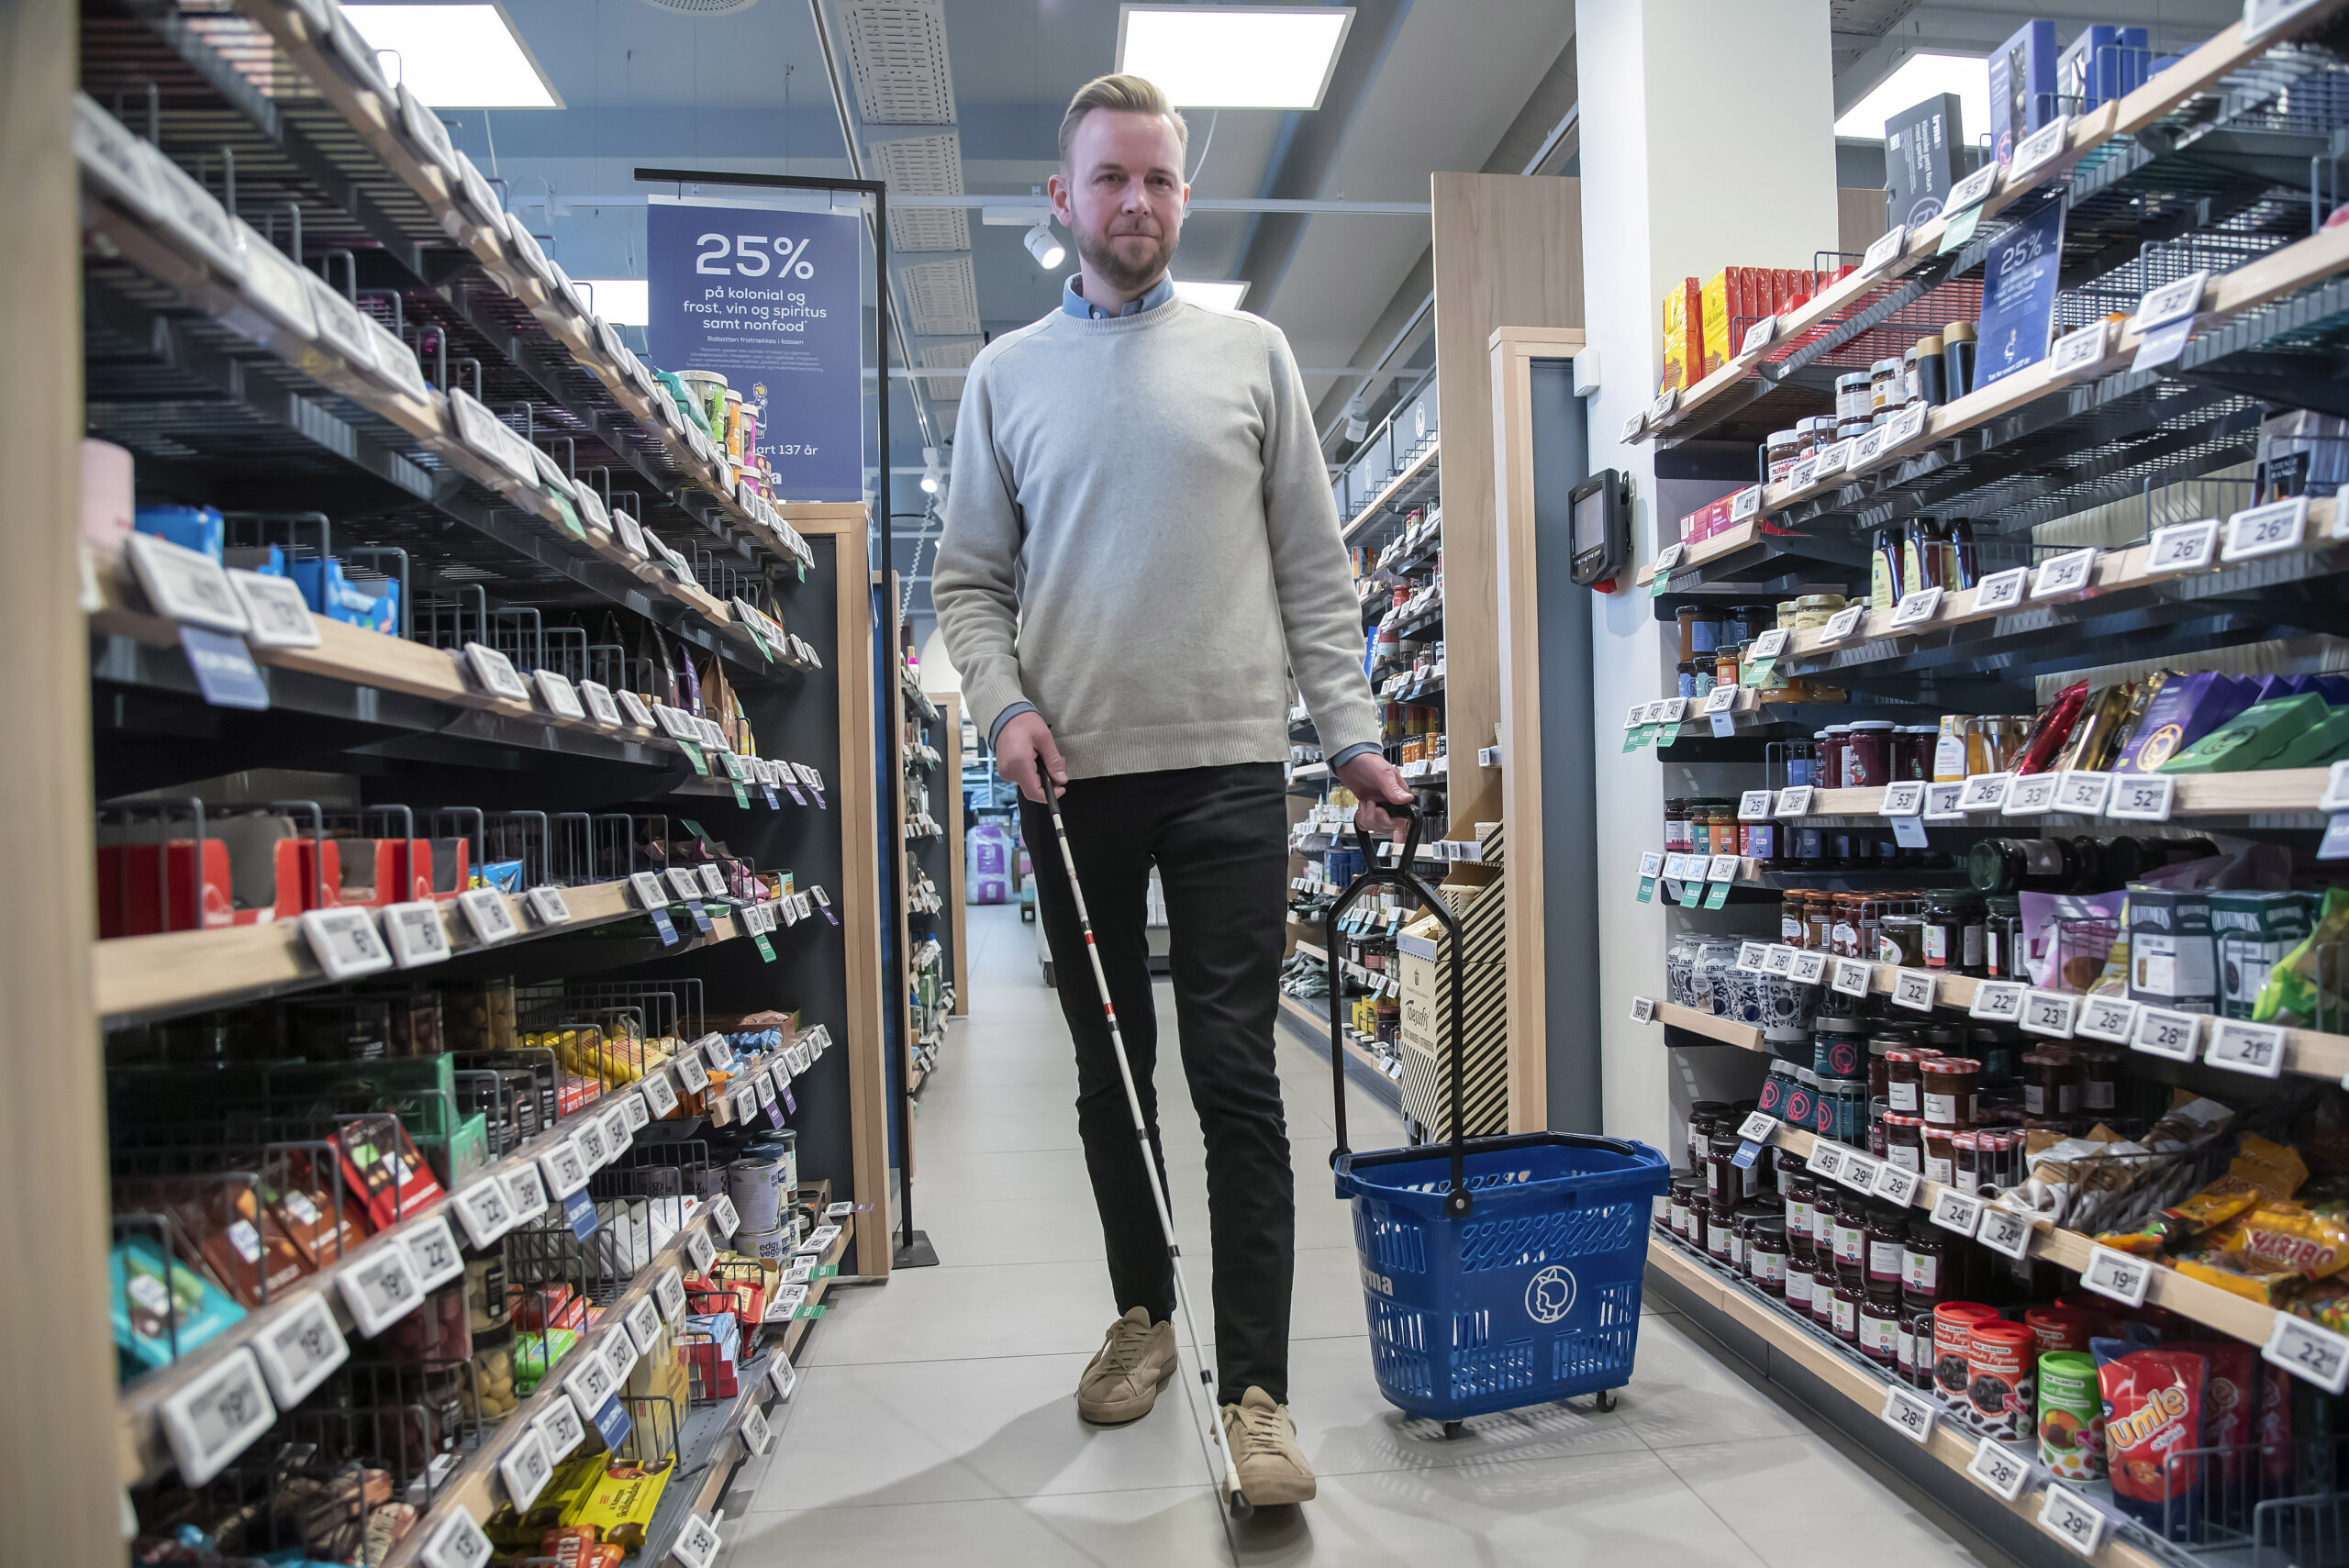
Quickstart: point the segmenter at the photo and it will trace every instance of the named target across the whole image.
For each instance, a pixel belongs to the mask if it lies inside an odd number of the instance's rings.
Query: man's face
[[[1119,289],[1137,291],[1153,283],[1166,269],[1176,248],[1188,192],[1182,176],[1182,150],[1173,126],[1163,116],[1095,109],[1080,124],[1071,144],[1069,163],[1048,183],[1055,215],[1074,237],[1080,255],[1099,277]]]

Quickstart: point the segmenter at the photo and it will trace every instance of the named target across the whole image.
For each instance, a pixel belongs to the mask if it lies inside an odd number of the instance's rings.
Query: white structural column
[[[1657,481],[1653,446],[1625,447],[1616,439],[1628,417],[1653,397],[1661,372],[1661,301],[1672,282],[1731,265],[1807,268],[1837,240],[1829,11],[1826,0],[1576,0],[1586,328],[1601,361],[1600,389],[1587,406],[1591,470],[1620,468],[1632,479],[1635,559],[1644,561],[1675,536],[1680,516],[1733,486],[1725,482]],[[1677,636],[1658,623],[1643,588],[1622,587],[1597,606],[1591,722],[1598,727],[1596,803],[1600,884],[1608,916],[1600,924],[1605,1127],[1668,1150],[1679,1147],[1678,1109],[1702,1080],[1680,1076],[1652,1027],[1630,1022],[1634,995],[1664,996],[1667,919],[1662,899],[1643,907],[1631,900],[1640,852],[1662,846],[1662,800],[1668,795],[1723,794],[1722,770],[1659,762],[1656,751],[1620,751],[1620,725],[1630,705],[1670,694]],[[1553,710],[1551,722],[1575,722],[1578,715]]]

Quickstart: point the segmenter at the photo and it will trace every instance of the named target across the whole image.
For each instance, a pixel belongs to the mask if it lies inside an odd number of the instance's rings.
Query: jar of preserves
[[[1808,1244],[1813,1237],[1812,1218],[1819,1191],[1819,1178],[1805,1170],[1796,1168],[1786,1171],[1781,1181],[1782,1217],[1789,1246]]]
[[[1913,1049],[1903,1047],[1886,1050],[1884,1057],[1887,1073],[1886,1100],[1890,1110],[1904,1115],[1922,1115],[1920,1053]]]
[[[1835,410],[1838,420],[1864,420],[1874,412],[1875,404],[1871,391],[1872,379],[1869,372],[1854,372],[1839,375],[1835,382]]]
[[[1870,397],[1872,413],[1880,414],[1887,410],[1896,411],[1907,402],[1902,383],[1903,362],[1898,357],[1874,361],[1870,370]]]
[[[1865,1075],[1821,1080],[1821,1098],[1831,1098],[1833,1105],[1834,1130],[1831,1135],[1840,1141],[1857,1147],[1865,1143],[1869,1129],[1867,1087]]]
[[[2080,1110],[2080,1062],[2071,1049],[2048,1044],[2022,1054],[2020,1062],[2023,1090],[2023,1108],[2026,1116],[2058,1118],[2070,1118]]]
[[[2118,1084],[2127,1052],[2121,1048],[2108,1045],[2075,1045],[2072,1050],[2079,1064],[2080,1109],[2089,1116],[2103,1117],[2117,1111]]]
[[[1865,1233],[1867,1201],[1857,1194],[1840,1198],[1833,1214],[1831,1245],[1832,1261],[1838,1271],[1856,1279],[1863,1277],[1866,1267]]]
[[[1928,1125],[1949,1129],[1965,1129],[1973,1126],[1976,1088],[1982,1063],[1971,1058],[1936,1057],[1920,1063],[1922,1114]]]
[[[1831,1257],[1822,1251],[1815,1260],[1811,1280],[1810,1310],[1813,1321],[1822,1327],[1831,1327],[1836,1292],[1840,1284],[1840,1276]]]
[[[1712,855],[1733,855],[1740,852],[1739,825],[1734,801],[1714,801],[1708,804],[1706,813],[1709,848],[1708,852]]]
[[[1688,1170],[1702,1180],[1706,1170],[1706,1156],[1709,1150],[1709,1140],[1716,1129],[1717,1122],[1730,1115],[1732,1107],[1729,1102],[1707,1099],[1692,1102],[1687,1114],[1687,1140]]]
[[[1900,1284],[1902,1298],[1912,1305],[1930,1307],[1943,1299],[1951,1260],[1956,1255],[1951,1234],[1937,1228],[1925,1216],[1908,1216]]]
[[[1730,1255],[1731,1223],[1731,1209],[1708,1197],[1704,1205],[1706,1218],[1705,1247],[1707,1253],[1726,1264]]]
[[[1769,433],[1764,446],[1764,464],[1766,482],[1770,484],[1783,484],[1792,469],[1801,459],[1804,441],[1800,430],[1787,429]]]
[[[1823,788],[1843,788],[1846,744],[1851,731],[1849,725],[1831,725],[1814,734],[1819,780]]]
[[[1932,781],[1935,751],[1938,742],[1938,731],[1932,725],[1901,726],[1896,732],[1894,781]]]
[[[1900,1168],[1920,1174],[1924,1174],[1923,1135],[1924,1125],[1922,1116],[1888,1112],[1880,1120],[1885,1130],[1886,1158]]]
[[[1780,928],[1779,941],[1799,949],[1803,944],[1804,923],[1802,910],[1807,893],[1801,890],[1792,890],[1782,895],[1780,911]]]
[[[1781,1224],[1774,1204],[1754,1199],[1740,1206],[1733,1214],[1732,1263],[1743,1274],[1751,1278],[1753,1273],[1752,1246],[1758,1228],[1765,1223]]]
[[[1967,855],[1968,882],[1976,891],[1984,895],[2014,895],[2021,892],[2052,893],[2065,891],[2076,879],[2068,847],[2061,840],[2033,839],[1986,838],[1970,846]]]
[[[1749,1273],[1754,1283],[1764,1293],[1774,1297],[1784,1297],[1787,1290],[1789,1252],[1786,1221],[1774,1217],[1756,1220],[1748,1240]]]
[[[1983,973],[1985,906],[1981,898],[1966,890],[1933,889],[1925,894],[1921,911],[1924,967],[1954,973],[1977,975]]]
[[[1691,851],[1693,840],[1689,820],[1689,804],[1685,798],[1669,798],[1664,803],[1664,849],[1667,853],[1687,853]]]
[[[1864,1282],[1839,1270],[1837,1278],[1830,1293],[1829,1329],[1837,1340],[1856,1346],[1858,1342],[1858,1313],[1867,1296]]]
[[[1887,1297],[1870,1293],[1865,1296],[1858,1307],[1858,1349],[1872,1362],[1889,1370],[1897,1364],[1898,1321],[1900,1309],[1897,1296]]]
[[[1927,1390],[1932,1386],[1932,1318],[1931,1307],[1912,1305],[1904,1299],[1899,1309],[1896,1330],[1896,1373],[1906,1385]]]
[[[1830,895],[1831,922],[1829,951],[1838,957],[1875,959],[1873,951],[1864,952],[1861,947],[1860,924],[1860,907],[1863,895],[1849,892],[1838,892]]]
[[[1716,662],[1714,684],[1716,688],[1723,686],[1735,687],[1740,684],[1743,649],[1742,640],[1731,640],[1726,635],[1713,655]]]
[[[1676,610],[1675,617],[1678,633],[1680,660],[1687,661],[1711,657],[1718,646],[1720,625],[1719,614],[1710,608],[1684,605]]]
[[[1715,1129],[1709,1139],[1705,1164],[1708,1195],[1718,1213],[1727,1214],[1742,1197],[1743,1173],[1733,1164],[1741,1141],[1725,1118],[1713,1123]]]
[[[1951,1129],[1920,1127],[1920,1133],[1923,1155],[1923,1174],[1927,1180],[1943,1184],[1952,1184],[1955,1179],[1954,1139],[1961,1135]]]
[[[1954,1178],[1952,1184],[1966,1195],[1978,1195],[1981,1188],[1979,1136],[1973,1131],[1958,1130],[1947,1133],[1953,1152]]]
[[[1985,898],[1984,945],[1984,973],[1991,979],[2029,981],[2030,975],[2024,955],[2018,895],[1994,895]]]
[[[1813,1072],[1821,1078],[1846,1079],[1864,1075],[1862,1035],[1851,1026],[1853,1020],[1824,1019],[1815,1022],[1813,1036],[1814,1053],[1812,1064]]]
[[[1871,1203],[1865,1222],[1865,1287],[1870,1294],[1897,1299],[1902,1285],[1908,1224],[1906,1209],[1885,1203]]]
[[[1842,786],[1848,788],[1879,788],[1892,782],[1891,756],[1894,724],[1881,720],[1859,720],[1847,727],[1848,738],[1842,751]]]
[[[1923,920],[1919,915],[1886,914],[1876,920],[1876,962],[1910,968],[1922,967],[1924,959]]]
[[[1816,1257],[1790,1245],[1786,1263],[1783,1297],[1790,1310],[1807,1316],[1810,1313],[1816,1262]]]
[[[1776,860],[1776,823],[1765,819],[1758,821],[1741,821],[1738,825],[1740,853],[1766,866],[1774,864]]]
[[[1833,895],[1823,890],[1814,890],[1807,895],[1803,905],[1805,926],[1803,947],[1810,951],[1830,951],[1833,919]],[[1815,845],[1817,835],[1815,829],[1807,830]]]

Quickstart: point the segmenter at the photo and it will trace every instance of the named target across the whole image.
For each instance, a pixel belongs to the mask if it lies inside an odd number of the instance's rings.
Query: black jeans
[[[1059,804],[1163,1182],[1153,1080],[1158,1033],[1145,931],[1148,872],[1156,863],[1167,909],[1173,984],[1184,1069],[1205,1140],[1220,1400],[1230,1404],[1254,1385],[1286,1404],[1295,1229],[1294,1188],[1274,1043],[1286,881],[1286,816],[1282,767],[1255,763],[1073,780]],[[1062,1006],[1076,1047],[1079,1131],[1105,1235],[1108,1269],[1119,1313],[1143,1306],[1157,1322],[1172,1317],[1173,1279],[1096,984],[1047,809],[1022,800],[1023,822]]]

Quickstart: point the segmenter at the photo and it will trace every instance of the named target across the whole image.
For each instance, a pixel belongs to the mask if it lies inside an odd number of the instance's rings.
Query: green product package
[[[2098,1371],[2093,1354],[2078,1351],[2050,1351],[2040,1356],[2037,1364],[2038,1393],[2037,1434],[2040,1459],[2058,1478],[2076,1480],[2097,1479],[2107,1473],[2103,1449],[2103,1408]]]
[[[2213,891],[2208,895],[2219,972],[2219,1017],[2246,1020],[2253,1018],[2259,996],[2274,966],[2311,931],[2313,899],[2300,893],[2241,890]]]
[[[244,1307],[195,1270],[165,1255],[159,1243],[144,1235],[134,1235],[115,1245],[109,1255],[109,1303],[117,1348],[136,1371],[166,1367],[176,1355],[185,1356],[245,1317]]]
[[[2341,944],[2349,941],[2349,887],[2332,886],[2325,890],[2322,910],[2310,934],[2275,964],[2259,994],[2253,1016],[2255,1021],[2332,1030],[2341,1027],[2349,1012],[2343,995]]]
[[[2333,762],[2349,758],[2349,705],[2331,708],[2327,715],[2284,746],[2266,765],[2277,768],[2299,768],[2328,766]]]
[[[2270,765],[2273,758],[2329,716],[2331,710],[2321,695],[2307,693],[2254,704],[2160,764],[2154,771],[2163,773],[2210,773],[2252,770]]]

